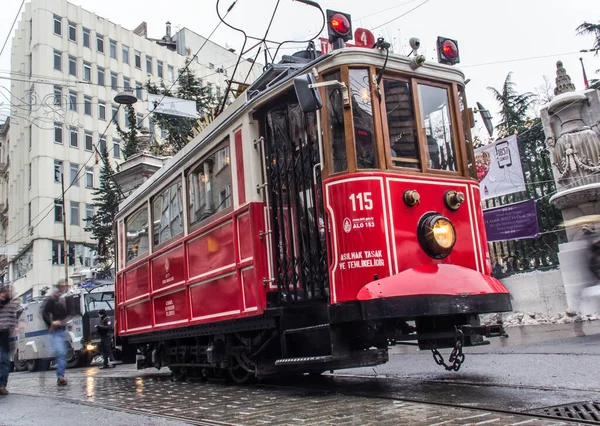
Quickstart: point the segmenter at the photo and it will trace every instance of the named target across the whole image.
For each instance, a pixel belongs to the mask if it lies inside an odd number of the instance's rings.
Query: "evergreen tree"
[[[196,108],[200,118],[211,114],[211,110],[219,105],[219,99],[212,95],[208,87],[202,87],[193,70],[188,67],[179,69],[179,79],[174,90],[162,80],[159,85],[148,81],[145,86],[149,93],[188,100],[192,100],[196,102]],[[153,153],[159,155],[173,155],[183,148],[187,143],[189,138],[193,136],[193,129],[198,119],[193,119],[171,115],[157,113],[153,113],[157,126],[167,133],[166,143],[160,146],[158,145],[153,146]]]
[[[137,135],[138,135],[137,120],[135,110],[132,105],[125,106],[128,128],[126,129],[121,128],[118,121],[115,116],[115,124],[118,132],[124,142],[123,155],[125,161],[139,151]]]
[[[120,192],[113,178],[114,172],[109,159],[108,151],[101,152],[103,164],[100,173],[100,186],[93,192],[95,213],[91,219],[86,219],[89,225],[85,227],[85,231],[93,234],[92,238],[98,242],[98,250],[99,260],[107,264],[111,262],[114,258],[114,247],[113,224],[120,200]]]
[[[600,22],[596,24],[585,22],[576,29],[579,35],[593,35],[595,38],[594,44],[592,48],[597,56],[600,52]]]
[[[487,88],[493,93],[496,100],[500,105],[501,109],[499,113],[501,118],[500,122],[496,127],[501,138],[512,134],[519,133],[527,128],[525,124],[528,112],[532,104],[535,100],[535,94],[528,92],[520,94],[516,91],[516,85],[512,80],[512,71],[507,76],[501,90],[498,90],[492,87]]]

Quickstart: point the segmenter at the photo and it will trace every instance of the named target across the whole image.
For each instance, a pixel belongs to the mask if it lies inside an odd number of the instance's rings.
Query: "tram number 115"
[[[357,212],[357,203],[358,205],[358,210],[362,211],[363,210],[373,210],[373,203],[371,197],[371,192],[362,192],[364,193],[351,194],[349,198],[352,203],[352,210]]]

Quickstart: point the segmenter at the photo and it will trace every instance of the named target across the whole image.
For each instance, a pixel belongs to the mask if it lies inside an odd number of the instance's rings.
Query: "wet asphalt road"
[[[329,387],[339,392],[360,395],[375,395],[437,403],[459,404],[465,406],[519,411],[523,412],[543,407],[586,401],[600,401],[600,324],[593,322],[588,323],[547,325],[508,328],[509,339],[493,339],[491,345],[465,349],[466,359],[459,372],[448,372],[435,364],[430,351],[419,351],[413,347],[394,348],[390,357],[390,362],[381,366],[340,371],[325,380]],[[443,350],[443,354],[446,359],[451,350]]]
[[[53,371],[38,373],[16,373],[11,375],[9,388],[13,394],[0,399],[0,425],[58,424],[75,425],[92,422],[96,424],[154,424],[159,425],[204,424],[229,424],[262,425],[268,424],[377,425],[411,424],[416,425],[501,424],[554,425],[565,424],[558,420],[538,419],[488,410],[507,410],[525,413],[544,407],[584,401],[600,401],[600,384],[597,364],[600,359],[600,323],[586,323],[578,328],[568,325],[532,326],[509,329],[510,339],[494,339],[492,345],[465,349],[466,360],[459,372],[447,372],[435,364],[430,352],[418,351],[413,347],[393,348],[389,363],[378,367],[346,370],[331,375],[262,381],[258,386],[233,386],[220,383],[172,382],[166,369],[159,372],[153,369],[136,371],[132,365],[101,371],[94,367],[68,370],[69,387],[57,389]],[[448,407],[438,404],[460,405],[464,408]]]

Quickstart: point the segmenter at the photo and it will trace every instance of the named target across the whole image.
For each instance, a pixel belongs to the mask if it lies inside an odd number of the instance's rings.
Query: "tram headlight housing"
[[[423,250],[431,257],[437,259],[441,259],[447,257],[450,253],[456,241],[456,232],[454,227],[450,220],[438,213],[428,213],[423,216],[420,221],[418,227],[418,236],[419,242]]]

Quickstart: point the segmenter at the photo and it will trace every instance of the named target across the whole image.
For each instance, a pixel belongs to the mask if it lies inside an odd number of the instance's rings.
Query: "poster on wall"
[[[480,183],[481,198],[482,200],[523,191],[525,190],[525,186],[524,177],[517,142],[517,137],[513,135],[490,144],[479,148],[475,150],[475,157],[477,176]]]
[[[484,210],[483,212],[484,220],[488,242],[492,242],[530,238],[535,238],[539,236],[539,228],[535,200],[529,200],[521,202]]]

